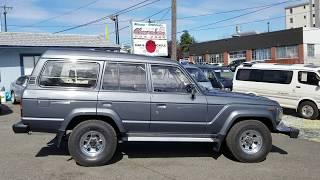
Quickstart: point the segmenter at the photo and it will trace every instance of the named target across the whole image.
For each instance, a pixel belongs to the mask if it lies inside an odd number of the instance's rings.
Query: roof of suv
[[[104,60],[116,60],[121,59],[121,61],[126,60],[132,60],[148,62],[159,63],[174,64],[178,64],[178,62],[176,61],[171,60],[167,58],[155,57],[139,55],[127,54],[128,53],[110,52],[103,51],[87,50],[47,50],[42,56],[42,58],[47,58],[51,59],[58,58],[56,59],[65,58],[85,59]]]
[[[315,65],[311,64],[279,64],[265,63],[261,63],[253,64],[247,63],[249,64],[241,65],[240,64],[239,68],[244,68],[251,69],[249,68],[258,69],[267,69],[271,70],[275,69],[284,70],[309,70],[318,71],[320,70],[320,66]]]

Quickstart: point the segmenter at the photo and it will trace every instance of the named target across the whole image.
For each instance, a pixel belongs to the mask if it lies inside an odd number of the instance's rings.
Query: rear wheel
[[[226,142],[227,146],[232,154],[238,161],[243,162],[247,162],[251,163],[263,161],[266,157],[270,151],[272,147],[272,139],[271,134],[267,126],[261,122],[256,120],[246,120],[235,124],[230,130],[226,138]]]
[[[312,119],[312,120],[317,118],[319,116],[319,112],[318,108],[315,103],[314,103],[310,101],[307,101],[303,102],[299,105],[298,110],[299,115],[303,118],[308,119]]]
[[[70,154],[79,165],[86,166],[99,166],[107,164],[112,158],[115,152],[117,145],[117,138],[116,133],[112,126],[102,121],[94,120],[90,120],[81,123],[74,128],[69,138],[68,145],[69,150]]]

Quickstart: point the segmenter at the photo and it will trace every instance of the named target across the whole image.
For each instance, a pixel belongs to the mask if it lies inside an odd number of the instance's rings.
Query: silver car
[[[21,101],[21,99],[23,91],[25,88],[27,84],[29,77],[30,76],[20,76],[18,79],[11,83],[10,87],[11,97],[11,102],[15,104]]]

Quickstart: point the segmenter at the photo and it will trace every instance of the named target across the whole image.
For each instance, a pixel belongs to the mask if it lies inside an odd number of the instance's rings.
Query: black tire
[[[69,153],[78,164],[84,166],[99,166],[106,165],[112,158],[113,157],[117,147],[117,136],[115,131],[113,127],[107,123],[102,121],[96,120],[89,120],[81,123],[74,128],[70,136],[68,141],[68,145]],[[92,156],[87,155],[81,150],[80,145],[81,137],[86,133],[91,131],[95,131],[101,133],[101,134],[105,140],[105,145],[102,151],[97,155],[92,157]]]
[[[14,92],[11,92],[11,99],[12,104],[17,104],[18,103],[15,97],[16,97]],[[13,100],[12,98],[13,96],[14,98]]]
[[[227,135],[226,139],[226,143],[229,150],[231,152],[235,159],[241,162],[245,162],[250,163],[260,162],[266,159],[266,157],[271,150],[272,146],[272,139],[270,131],[266,125],[259,121],[255,120],[245,120],[247,121],[242,121],[237,123],[232,127]],[[257,132],[260,133],[262,141],[260,150],[256,152],[252,153],[248,153],[243,150],[240,140],[243,133],[248,130],[252,130]]]
[[[301,117],[306,119],[310,119],[312,120],[317,119],[319,115],[319,111],[318,108],[315,103],[314,103],[310,101],[305,101],[301,103],[298,108],[298,112],[300,116]],[[306,107],[306,106],[310,107],[314,110],[313,111],[312,115],[308,116],[307,117],[306,113],[303,112],[304,107]]]

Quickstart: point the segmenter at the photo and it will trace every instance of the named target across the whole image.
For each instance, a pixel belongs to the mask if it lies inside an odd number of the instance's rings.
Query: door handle
[[[158,109],[166,109],[167,107],[167,105],[165,104],[158,104],[156,105]]]
[[[302,88],[300,86],[296,86],[296,88]]]
[[[102,105],[104,107],[112,107],[112,102],[103,102]]]

